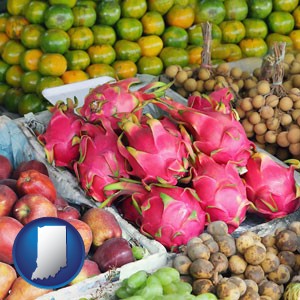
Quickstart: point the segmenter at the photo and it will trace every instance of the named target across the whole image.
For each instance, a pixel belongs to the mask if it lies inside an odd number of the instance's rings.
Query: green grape
[[[148,300],[156,299],[156,297],[163,294],[163,289],[161,284],[153,281],[146,284],[143,288],[138,290],[135,294],[143,297]]]
[[[142,296],[138,296],[134,295],[135,296],[130,296],[130,297],[123,299],[126,300],[144,300],[146,299]]]
[[[187,282],[180,281],[176,283],[177,287],[177,293],[180,294],[191,294],[192,290],[192,285]]]
[[[195,297],[195,300],[218,300],[218,299],[214,294],[210,293],[203,293],[205,294],[200,294]]]
[[[173,294],[177,294],[177,283],[175,283],[171,282],[170,284],[166,285],[163,286],[163,294],[166,295]]]
[[[155,300],[188,300],[192,299],[192,300],[195,298],[189,298],[187,297],[191,295],[186,295],[172,294],[168,294],[170,295],[166,295],[160,296],[155,298]]]
[[[133,289],[137,289],[141,287],[146,281],[148,277],[148,275],[146,271],[142,270],[140,270],[131,275],[128,279],[127,283],[128,287],[132,288]]]
[[[149,275],[146,281],[146,284],[151,284],[149,285],[153,284],[156,284],[161,285],[160,280],[157,278],[159,277],[157,277],[152,274],[150,275]]]
[[[169,267],[162,267],[154,272],[153,275],[157,276],[163,286],[166,285],[170,284],[172,282],[176,282],[180,281],[180,274],[175,268]]]
[[[125,286],[120,286],[116,291],[115,293],[118,298],[120,299],[124,299],[130,296],[132,295],[127,293],[126,288]]]
[[[143,247],[137,246],[133,246],[132,248],[132,252],[135,259],[138,260],[142,259],[144,257],[145,253],[145,251]]]

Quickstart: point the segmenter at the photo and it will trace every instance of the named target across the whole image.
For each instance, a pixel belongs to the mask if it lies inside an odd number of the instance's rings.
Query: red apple
[[[1,185],[0,183],[0,216],[6,216],[10,215],[12,208],[14,204],[17,200],[18,198],[15,192],[9,187],[5,185]]]
[[[0,299],[4,299],[7,295],[13,283],[17,277],[17,275],[15,269],[11,265],[1,262],[0,263]]]
[[[19,232],[23,227],[23,226],[19,221],[14,218],[7,216],[2,216],[4,217],[0,217],[0,239],[1,243],[0,250],[0,261],[9,264],[13,264],[13,260],[12,251],[14,242],[16,237]]]
[[[26,281],[21,277],[18,277],[14,282],[11,288],[11,291],[9,295],[5,300],[21,300],[19,299],[26,300],[32,300],[37,298],[48,293],[53,290],[35,287]]]
[[[79,210],[72,206],[68,205],[69,206],[61,207],[56,207],[57,209],[57,217],[65,220],[70,219],[79,219],[81,215],[80,214]]]
[[[83,266],[81,270],[78,274],[69,284],[69,285],[73,285],[88,278],[101,274],[100,270],[99,269],[98,264],[94,261],[87,259],[85,259]]]
[[[52,181],[49,177],[38,171],[34,170],[30,170],[20,173],[18,180],[17,178],[17,188],[19,196],[22,196],[28,194],[40,194],[44,196],[54,203],[55,199],[57,198],[57,194],[56,189],[53,182]]]
[[[57,196],[54,202],[54,203],[57,208],[60,207],[64,207],[69,205],[69,204],[63,197],[59,196]]]
[[[90,250],[92,243],[93,237],[91,227],[90,229],[89,225],[82,221],[77,219],[67,219],[68,222],[75,227],[81,236],[83,241],[85,250],[85,254],[87,255]]]
[[[21,162],[15,169],[13,172],[11,177],[17,180],[21,172],[31,170],[36,170],[46,175],[47,176],[49,176],[48,170],[46,165],[42,162],[34,159],[33,160],[25,161]]]
[[[1,179],[9,178],[11,176],[13,169],[12,163],[10,161],[6,156],[0,154],[0,179]]]
[[[81,220],[88,224],[92,230],[93,236],[93,246],[97,247],[101,245],[105,240],[115,237],[122,237],[122,230],[120,225],[115,217],[112,213],[107,210],[99,208],[89,208],[82,216]]]
[[[135,261],[131,247],[128,241],[120,236],[116,238],[111,238],[107,240],[95,250],[95,252],[92,257],[93,261],[97,262],[101,272],[105,272],[111,269],[120,267],[128,263]]]
[[[17,180],[15,179],[9,178],[5,178],[7,179],[2,179],[0,180],[0,184],[8,186],[17,194],[18,193],[17,190],[17,185],[16,187]]]
[[[15,204],[12,210],[13,216],[24,225],[38,218],[45,217],[57,217],[57,210],[54,204],[50,201],[44,196],[39,194],[27,194],[18,199]]]

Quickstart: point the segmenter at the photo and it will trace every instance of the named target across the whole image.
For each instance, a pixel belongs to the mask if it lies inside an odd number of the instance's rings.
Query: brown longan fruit
[[[290,91],[293,87],[292,82],[291,80],[287,80],[283,82],[282,85],[286,91]]]
[[[216,68],[216,72],[219,74],[221,74],[225,75],[229,73],[230,71],[230,65],[227,63],[223,63],[219,64]]]
[[[293,143],[289,145],[289,151],[293,156],[297,156],[300,155],[300,144],[299,142],[297,143]]]
[[[249,72],[247,71],[243,71],[241,77],[241,79],[245,80],[246,79],[247,79],[251,76]]]
[[[261,117],[264,119],[269,119],[273,117],[275,112],[274,113],[274,109],[271,107],[267,105],[266,105],[262,107],[261,106],[260,113]]]
[[[266,98],[266,105],[267,105],[273,108],[277,106],[279,102],[279,97],[277,95],[271,94],[273,95],[268,95]]]
[[[278,119],[278,118],[273,117],[266,120],[266,125],[269,131],[270,130],[274,130],[274,131],[278,129],[280,127],[280,123]]]
[[[292,80],[292,82],[293,87],[299,88],[300,86],[300,74],[297,74],[293,75],[293,76],[291,80]]]
[[[258,95],[256,87],[254,87],[248,90],[248,96],[252,98],[253,98]]]
[[[204,90],[204,81],[199,79],[199,80],[196,81],[197,84],[196,89],[198,92],[202,93]]]
[[[256,67],[253,71],[253,74],[256,78],[260,78],[261,74],[261,69],[259,66],[257,69]]]
[[[300,62],[296,60],[294,60],[291,64],[289,70],[290,74],[296,74],[300,73]]]
[[[298,116],[296,120],[296,122],[300,127],[300,116]]]
[[[195,79],[193,78],[189,78],[185,81],[184,81],[183,85],[184,89],[188,92],[192,92],[196,90],[197,86],[197,83]]]
[[[171,65],[167,67],[166,67],[165,71],[165,75],[170,78],[173,79],[174,79],[176,75],[181,69],[182,68],[178,65]]]
[[[260,123],[261,121],[261,117],[259,113],[255,111],[251,111],[250,115],[248,117],[249,122],[254,125]]]
[[[245,80],[244,85],[245,89],[250,90],[252,88],[256,87],[256,82],[257,81],[253,80],[253,78],[249,78]]]
[[[211,74],[209,70],[203,67],[201,67],[198,72],[198,79],[205,81],[209,79],[211,76]]]
[[[235,79],[237,79],[241,78],[242,74],[242,72],[243,72],[241,68],[237,67],[232,67],[234,68],[231,68],[230,72],[230,76]]]
[[[284,97],[282,97],[279,101],[278,107],[283,111],[288,111],[293,108],[293,104],[294,104],[292,99],[290,97],[286,96]]]
[[[250,97],[247,97],[242,99],[240,104],[240,108],[246,112],[251,110],[253,109],[252,100]]]
[[[285,54],[284,61],[285,62],[288,64],[290,64],[294,61],[292,60],[295,60],[295,55],[293,53],[289,52]]]
[[[189,96],[188,90],[187,92],[186,89],[182,87],[178,87],[176,90],[176,92],[180,95],[185,98]]]
[[[265,140],[267,143],[272,144],[276,143],[277,138],[277,134],[276,131],[270,130],[268,130],[265,134]]]
[[[255,124],[253,128],[253,131],[258,135],[263,135],[267,130],[266,124],[262,122],[261,123]]]
[[[293,107],[295,109],[300,109],[300,100],[298,100],[294,102]]]
[[[289,126],[292,122],[293,120],[291,115],[286,113],[282,115],[281,114],[280,120],[280,124],[283,126]]]
[[[258,82],[257,86],[257,90],[258,94],[263,95],[269,94],[271,89],[270,90],[270,85],[268,81],[264,80],[262,80]]]
[[[204,89],[207,91],[213,91],[214,89],[214,85],[215,87],[216,81],[213,79],[209,79],[205,81],[204,84]]]
[[[279,146],[284,148],[289,146],[290,143],[289,142],[287,138],[287,136],[288,132],[286,131],[280,131],[282,132],[278,133],[277,138],[277,143]]]
[[[255,137],[256,141],[261,144],[265,144],[266,140],[265,142],[265,134],[259,135],[256,134]]]
[[[300,100],[300,89],[298,88],[293,88],[289,91],[288,95],[294,102],[298,100]]]
[[[240,108],[241,107],[236,107],[235,109],[238,114],[239,118],[242,119],[245,117],[245,111]]]
[[[296,125],[298,127],[295,127],[289,128],[287,136],[287,138],[291,144],[298,143],[300,142],[300,128]]]
[[[182,70],[181,70],[176,74],[175,78],[175,82],[180,83],[178,84],[183,84],[183,82],[185,82],[188,78],[188,73],[186,71]]]
[[[253,97],[252,102],[252,104],[255,109],[260,109],[264,104],[265,106],[266,101],[264,97],[261,95],[255,95],[257,96]]]

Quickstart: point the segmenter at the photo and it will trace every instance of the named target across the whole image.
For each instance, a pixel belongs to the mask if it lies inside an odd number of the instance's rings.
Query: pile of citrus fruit
[[[134,76],[138,73],[154,75],[160,75],[167,66],[176,64],[183,67],[192,64],[200,64],[203,41],[202,23],[207,21],[212,22],[212,35],[211,58],[216,61],[230,61],[253,56],[264,56],[274,41],[285,41],[288,49],[300,50],[300,9],[299,0],[121,0],[7,0],[6,11],[0,15],[0,106],[4,106],[8,111],[23,114],[31,111],[36,112],[44,109],[44,100],[41,93],[44,88],[56,86],[106,75],[121,79]]]

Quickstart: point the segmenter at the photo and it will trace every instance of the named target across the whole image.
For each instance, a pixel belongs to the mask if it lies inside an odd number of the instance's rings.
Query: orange
[[[114,49],[111,45],[107,45],[103,44],[105,45],[93,45],[90,47],[89,47],[87,51],[90,58],[91,63],[95,64],[96,63],[100,63],[109,64],[113,63],[116,58],[116,53]]]
[[[21,34],[21,41],[23,45],[27,48],[39,48],[40,46],[40,38],[43,33],[44,31],[45,33],[45,28],[38,24],[29,24],[24,27]]]
[[[121,1],[121,13],[122,17],[127,17],[139,19],[144,15],[147,10],[147,2],[144,0],[123,0],[125,1]]]
[[[188,53],[186,49],[174,47],[164,47],[160,53],[159,57],[160,57],[163,62],[165,68],[171,65],[178,65],[182,67],[184,67],[188,65],[189,59]]]
[[[97,45],[108,44],[112,46],[113,46],[116,40],[116,34],[115,29],[111,26],[107,25],[103,25],[99,24],[100,25],[95,25],[91,27],[94,37],[94,44]]]
[[[5,31],[7,35],[10,39],[20,39],[21,33],[24,27],[24,26],[29,24],[29,22],[25,17],[21,16],[10,16],[7,20],[6,24]]]
[[[40,49],[29,49],[25,51],[20,55],[20,64],[22,68],[26,71],[34,71],[38,70],[38,65],[40,57],[44,54],[43,53]]]
[[[149,35],[147,36],[143,36],[138,39],[138,41],[137,41],[141,49],[141,55],[150,57],[151,56],[158,56],[163,47],[163,43],[162,39],[158,36],[156,35]]]
[[[116,52],[116,59],[119,60],[130,60],[134,62],[135,62],[140,58],[141,54],[141,48],[137,42],[134,42],[126,40],[119,40],[115,43],[114,47]]]
[[[165,28],[165,24],[163,16],[158,12],[156,11],[147,11],[140,20],[142,24],[143,28],[143,34],[146,35],[159,35],[159,36],[164,32]]]
[[[0,32],[5,32],[5,30],[7,19],[8,19],[10,15],[9,14],[5,12],[6,13],[2,12],[4,13],[0,13]]]
[[[184,6],[177,4],[173,6],[172,6],[166,15],[166,21],[169,26],[177,26],[186,29],[192,26],[194,22],[195,18],[195,13],[194,9],[190,6]]]
[[[68,30],[68,33],[70,37],[70,49],[77,50],[85,50],[89,48],[93,43],[94,41],[94,37],[93,33],[91,29],[87,27],[73,27]]]
[[[171,47],[186,48],[188,44],[188,35],[187,31],[183,28],[176,26],[170,26],[166,28],[162,36],[163,44],[164,42],[164,47]]]
[[[230,50],[230,54],[227,58],[226,60],[229,62],[238,60],[242,59],[242,52],[240,47],[236,44],[227,44]]]
[[[198,64],[200,65],[202,61],[202,52],[203,48],[200,46],[192,46],[192,45],[187,47],[188,57],[188,63],[191,65]]]
[[[97,16],[97,23],[100,24],[108,25],[112,26],[113,25],[120,19],[121,15],[121,8],[119,2],[120,1],[114,0],[110,1],[99,1],[96,8]]]
[[[10,39],[9,38],[5,32],[0,32],[0,55],[2,51],[6,42]]]
[[[5,76],[6,83],[13,87],[21,87],[21,77],[24,73],[24,72],[20,65],[11,65],[7,70]]]
[[[300,5],[295,8],[295,9],[292,13],[293,17],[295,21],[295,26],[296,28],[300,28]]]
[[[230,55],[230,48],[227,44],[221,43],[218,43],[214,44],[211,50],[211,56],[212,60],[226,60]]]
[[[68,34],[64,31],[61,29],[49,29],[47,30],[41,34],[40,39],[40,48],[46,53],[58,53],[63,54],[69,49],[70,45],[70,38]]]
[[[279,42],[284,42],[286,46],[285,50],[288,51],[292,50],[293,48],[293,42],[290,36],[277,33],[269,33],[266,38],[265,41],[267,43],[268,49],[272,49],[274,43]]]
[[[87,73],[81,70],[71,70],[64,72],[64,73],[61,77],[64,83],[67,84],[81,81],[89,79],[89,77]]]
[[[88,65],[89,67],[90,62],[90,58],[87,52],[83,50],[68,50],[64,55],[67,60],[67,66],[68,70],[85,70]]]
[[[115,70],[111,65],[105,64],[90,64],[86,69],[86,71],[90,78],[94,78],[102,76],[109,76],[113,78],[116,78],[116,74]]]
[[[30,3],[26,6],[24,11],[24,15],[29,22],[29,23],[34,24],[42,24],[44,20],[44,14],[46,10],[49,6],[48,3],[41,1],[35,0],[37,1],[30,1]]]
[[[36,92],[38,95],[42,95],[42,92],[44,89],[53,87],[60,86],[64,84],[63,80],[59,77],[55,76],[44,76],[46,77],[41,77],[39,81],[37,83],[36,88]]]
[[[268,50],[268,47],[266,43],[263,39],[259,38],[255,38],[251,39],[244,39],[239,43],[243,56],[248,57],[262,57],[267,54]]]
[[[299,50],[300,50],[300,30],[293,30],[289,35],[289,36],[291,39],[292,40],[294,49]]]
[[[151,11],[156,11],[160,13],[161,15],[165,15],[168,11],[174,4],[174,0],[149,0],[147,1],[148,5],[148,10]]]
[[[10,86],[8,84],[0,82],[0,105],[3,105],[4,103],[4,98],[7,91],[9,90]]]
[[[83,26],[90,27],[94,25],[96,21],[97,15],[96,11],[93,7],[86,5],[76,5],[76,6],[72,8],[73,13],[74,17],[73,27]]]
[[[155,76],[159,76],[163,71],[163,64],[162,60],[158,57],[153,57],[143,56],[138,60],[137,65],[139,75],[140,74],[147,74]]]
[[[6,4],[6,8],[9,14],[10,13],[12,15],[21,15],[23,13],[24,9],[26,6],[30,1],[31,0],[7,0]]]
[[[27,93],[33,93],[36,91],[36,87],[38,82],[41,78],[42,77],[40,73],[37,71],[27,71],[29,72],[25,72],[21,77],[21,86],[24,92]]]
[[[11,65],[14,64],[19,64],[20,62],[20,57],[21,53],[25,51],[25,48],[19,41],[15,40],[8,40],[4,45],[2,52],[2,59],[7,63]]]
[[[116,74],[116,76],[119,80],[132,77],[135,77],[137,73],[137,67],[135,63],[133,61],[129,60],[117,60],[119,61],[115,61],[112,65],[115,70]]]
[[[78,0],[49,0],[49,4],[52,5],[65,5],[71,8],[75,6],[77,1]]]
[[[37,95],[36,93],[30,93],[23,95],[18,103],[18,113],[23,116],[25,114],[30,113],[28,112],[36,113],[41,111],[42,109],[42,97]]]
[[[143,26],[141,22],[137,19],[131,18],[120,18],[115,25],[117,36],[118,34],[119,39],[129,40],[130,41],[135,41],[142,36],[143,32]]]
[[[19,88],[9,88],[6,92],[4,96],[3,103],[5,108],[10,112],[14,113],[18,113],[18,104],[21,98],[24,94],[22,90]]]
[[[44,53],[40,58],[38,66],[38,70],[42,75],[47,76],[61,76],[67,69],[67,61],[65,57],[61,54],[57,53]]]
[[[0,59],[0,82],[4,82],[5,80],[5,74],[10,65],[5,62],[4,61]]]
[[[72,27],[74,20],[74,18],[73,13],[71,8],[65,5],[51,5],[45,10],[44,17],[44,24],[48,29],[55,28],[61,29],[65,31],[66,31]]]
[[[229,21],[224,21],[219,24],[219,26],[222,32],[222,42],[225,43],[238,43],[245,37],[246,31],[245,27],[241,21],[235,20],[227,20]]]

